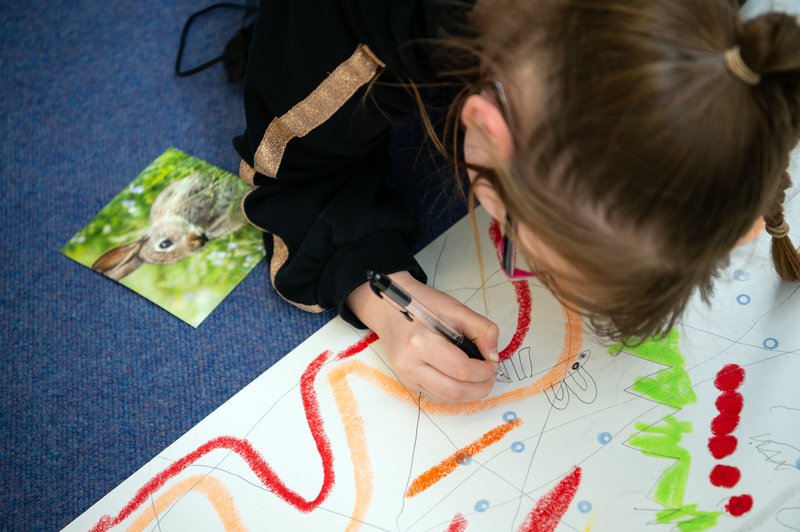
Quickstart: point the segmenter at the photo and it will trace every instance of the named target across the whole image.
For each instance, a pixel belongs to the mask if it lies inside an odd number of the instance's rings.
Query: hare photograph
[[[62,253],[79,263],[124,285],[196,328],[256,265],[265,256],[261,233],[246,222],[239,207],[242,197],[250,189],[237,176],[171,147],[157,158],[62,248]]]

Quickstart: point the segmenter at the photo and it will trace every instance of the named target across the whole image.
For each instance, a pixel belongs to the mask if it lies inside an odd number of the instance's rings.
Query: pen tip
[[[496,381],[498,381],[506,383],[512,383],[512,380],[504,373],[500,367],[498,367],[495,373],[495,377]]]

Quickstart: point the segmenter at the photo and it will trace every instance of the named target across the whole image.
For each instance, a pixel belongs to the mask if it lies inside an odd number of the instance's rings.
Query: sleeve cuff
[[[394,232],[384,232],[371,235],[369,239],[338,250],[329,260],[322,273],[317,286],[317,299],[324,308],[336,307],[340,316],[347,322],[356,328],[367,328],[352,312],[346,305],[346,298],[355,288],[366,282],[366,271],[372,270],[387,274],[403,271],[407,271],[422,283],[427,283],[427,276],[413,256],[407,244],[399,234]]]

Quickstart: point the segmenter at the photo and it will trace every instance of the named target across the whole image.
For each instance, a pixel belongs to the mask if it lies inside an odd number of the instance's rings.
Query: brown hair
[[[516,150],[510,164],[475,170],[496,189],[511,215],[579,271],[578,288],[567,293],[557,276],[543,281],[560,297],[581,309],[599,334],[618,340],[664,334],[678,319],[695,288],[707,299],[714,279],[735,244],[762,214],[772,235],[776,269],[783,279],[800,280],[800,256],[790,241],[782,207],[790,152],[800,137],[800,27],[791,16],[773,13],[742,23],[737,7],[729,0],[557,0],[478,0],[470,18],[475,35],[454,42],[453,50],[468,51],[479,66],[456,71],[466,87],[450,108],[451,127],[442,146],[457,161],[458,118],[464,98],[498,79],[506,87]],[[745,82],[726,65],[723,54],[738,44],[745,66],[761,77],[755,85]]]

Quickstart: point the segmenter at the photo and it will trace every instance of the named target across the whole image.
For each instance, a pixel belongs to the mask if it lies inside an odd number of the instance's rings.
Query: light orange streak
[[[346,438],[352,461],[356,495],[350,521],[345,532],[354,531],[358,529],[369,505],[372,497],[372,475],[371,464],[364,434],[363,420],[359,412],[356,399],[346,380],[348,366],[355,363],[363,365],[360,361],[352,360],[337,367],[328,377],[345,431]]]
[[[410,485],[406,493],[406,497],[412,497],[422,492],[454,471],[463,460],[465,456],[471,457],[477,454],[490,445],[499,441],[511,430],[517,427],[523,422],[518,418],[510,422],[506,422],[490,430],[478,439],[446,458],[417,477]]]
[[[155,499],[154,504],[130,525],[128,532],[141,532],[154,520],[177,501],[182,496],[192,491],[204,495],[210,502],[221,520],[224,530],[229,531],[247,531],[240,519],[232,496],[223,483],[214,477],[201,475],[196,475],[187,478],[175,485]]]
[[[347,531],[357,530],[363,520],[372,498],[372,471],[364,434],[364,426],[355,397],[348,384],[347,377],[357,376],[373,384],[400,402],[405,402],[414,407],[419,407],[429,413],[444,415],[471,415],[492,408],[537,395],[564,379],[575,357],[582,349],[582,322],[578,314],[562,306],[566,320],[562,351],[557,362],[546,374],[527,386],[479,401],[453,405],[433,402],[424,398],[418,400],[394,378],[353,358],[334,367],[327,376],[342,420],[350,453],[355,483],[355,496],[354,505]]]

